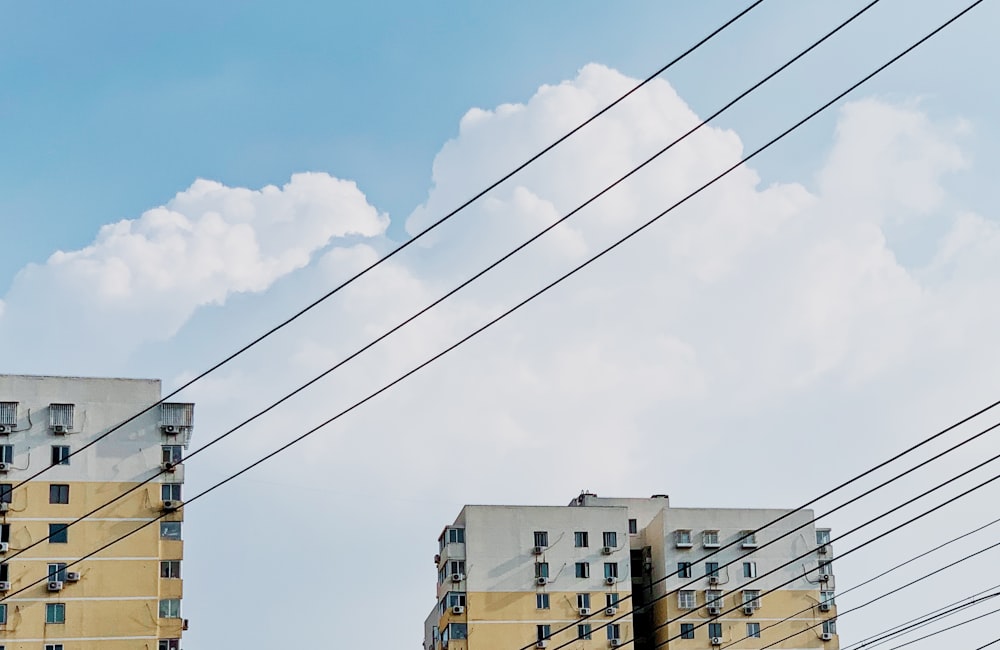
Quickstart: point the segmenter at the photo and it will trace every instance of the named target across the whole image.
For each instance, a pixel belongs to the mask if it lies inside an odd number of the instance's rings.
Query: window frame
[[[160,560],[160,579],[181,579],[181,560],[175,559],[171,560]]]
[[[49,533],[47,539],[48,543],[58,543],[63,544],[68,543],[68,531],[69,525],[61,523],[49,523],[48,526]]]
[[[53,483],[49,483],[49,504],[65,505],[69,504],[70,492],[70,484]]]
[[[14,450],[14,444],[0,444],[0,462],[4,462],[9,464],[13,464]]]
[[[685,561],[681,561],[677,563],[677,577],[683,579],[690,579],[693,574],[692,563]]]
[[[706,548],[718,548],[720,544],[719,530],[704,530],[702,533],[702,545]]]
[[[604,562],[604,578],[613,578],[617,579],[619,576],[618,566],[618,562]]]
[[[614,549],[618,549],[617,536],[617,531],[604,531],[602,534],[602,541],[604,547],[608,547]]]
[[[549,562],[535,562],[535,578],[548,578],[550,574],[549,573]]]
[[[62,465],[70,465],[70,457],[72,453],[70,445],[61,444],[59,445],[51,445],[51,466]]]
[[[680,639],[695,639],[695,625],[692,623],[680,623]]]
[[[761,638],[760,623],[758,622],[748,622],[746,632],[746,638]]]
[[[721,638],[723,630],[722,627],[722,623],[716,622],[710,622],[708,625],[708,636],[711,638]]]
[[[690,610],[697,609],[697,594],[696,590],[683,589],[677,591],[678,601],[677,599],[679,609],[683,609]]]
[[[61,625],[65,624],[66,616],[66,608],[65,603],[58,603],[45,603],[45,624]]]
[[[590,577],[590,562],[575,562],[575,578],[586,579]]]
[[[181,617],[180,609],[181,599],[179,598],[171,598],[167,599],[160,599],[158,609],[158,618],[163,619],[180,619]]]
[[[577,609],[585,608],[589,609],[591,606],[590,592],[582,592],[577,594]]]
[[[606,629],[607,631],[607,640],[617,639],[621,639],[621,635],[620,624],[616,623],[612,623],[607,625]]]
[[[627,520],[628,530],[628,535],[638,535],[638,526],[636,518],[630,518]]]
[[[578,640],[592,640],[592,624],[588,623],[578,624]]]
[[[757,578],[757,569],[755,561],[743,561],[743,578]]]
[[[169,483],[161,483],[161,500],[166,501],[171,500],[178,501],[182,501],[182,484],[173,482]]]
[[[182,540],[182,530],[181,526],[182,522],[178,521],[160,521],[160,539],[175,541],[179,541]],[[166,530],[174,528],[176,526],[176,536],[169,534],[164,534]]]
[[[56,563],[48,563],[47,568],[47,581],[55,581],[66,582],[66,575],[67,563],[58,562]]]
[[[719,563],[716,561],[706,561],[705,564],[705,577],[719,577]]]
[[[548,531],[533,531],[533,538],[534,542],[533,546],[544,548],[549,548],[549,540]]]
[[[589,548],[589,535],[587,531],[574,531],[574,548]]]
[[[550,609],[550,597],[549,593],[543,592],[537,592],[536,595],[536,609],[541,610],[546,610]]]

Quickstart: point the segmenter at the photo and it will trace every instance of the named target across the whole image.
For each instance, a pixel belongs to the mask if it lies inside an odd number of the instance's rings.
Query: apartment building
[[[453,523],[445,527],[437,543],[437,602],[424,624],[424,650],[511,650],[564,647],[578,649],[631,646],[639,650],[658,648],[757,648],[776,642],[775,648],[837,650],[830,530],[815,528],[812,511],[672,508],[666,494],[646,498],[601,498],[585,492],[565,506],[465,506]]]
[[[0,610],[0,650],[178,650],[186,620],[181,616],[182,510],[184,467],[179,462],[193,429],[193,404],[171,403],[155,407],[87,449],[84,445],[161,399],[160,380],[0,375]],[[75,565],[77,560],[130,531],[138,532]],[[104,508],[99,507],[151,478],[149,482]],[[11,488],[44,468],[44,473],[15,490]],[[98,508],[97,512],[68,527],[68,523]]]

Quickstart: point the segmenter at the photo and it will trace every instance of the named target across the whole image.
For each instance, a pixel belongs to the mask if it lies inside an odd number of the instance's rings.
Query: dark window
[[[681,639],[695,639],[694,624],[686,623],[682,623],[680,627],[681,631]]]
[[[592,637],[592,627],[590,623],[586,624],[582,624],[578,625],[578,638],[582,640],[590,640]]]
[[[0,483],[0,502],[7,503],[11,503],[12,499],[12,484],[4,483]]]
[[[583,562],[577,562],[575,565],[575,576],[578,578],[589,578],[589,563]]]
[[[546,624],[537,625],[537,640],[543,640],[547,639],[551,636],[550,625]]]
[[[49,498],[51,504],[69,504],[69,484],[50,484],[50,493]]]
[[[177,540],[181,540],[181,522],[160,522],[160,536],[162,539]]]
[[[13,445],[5,444],[0,446],[0,462],[11,464],[13,463]]]
[[[5,524],[0,525],[0,542],[10,542],[10,524],[5,523]]]
[[[65,623],[65,604],[61,603],[46,603],[46,623],[51,624],[61,624]]]
[[[162,639],[158,641],[158,650],[180,650],[180,639]]]
[[[580,548],[585,548],[589,546],[589,537],[587,532],[579,531],[574,533],[574,539],[575,547]]]
[[[66,563],[53,563],[48,565],[47,579],[50,581],[66,581]]]
[[[678,562],[677,567],[677,574],[679,578],[692,578],[691,562]]]
[[[180,567],[180,561],[176,560],[160,561],[160,578],[181,578]]]
[[[161,498],[163,501],[172,500],[181,500],[181,483],[165,483],[161,485]]]
[[[637,520],[633,518],[628,520],[628,532],[633,535],[638,533]]]
[[[549,577],[549,564],[546,562],[536,562],[535,565],[535,577]]]
[[[548,535],[547,531],[535,531],[533,536],[534,538],[534,546],[543,547],[548,547]]]
[[[183,447],[180,445],[162,445],[162,462],[166,463],[177,464],[181,462],[183,454]]]
[[[70,464],[70,447],[67,445],[52,445],[52,452],[51,461],[52,465],[66,465]]]
[[[617,562],[612,562],[610,563],[604,563],[604,574],[605,578],[618,578],[618,566]]]
[[[537,593],[536,596],[536,609],[550,609],[550,599],[548,593]]]
[[[719,566],[718,562],[705,562],[705,575],[710,576],[719,577]]]
[[[4,563],[0,563],[0,581],[9,581],[9,566],[7,562],[2,562]]]
[[[606,629],[608,639],[620,639],[620,624],[609,624]]]
[[[722,638],[722,623],[709,623],[708,628],[708,636],[712,638]]]
[[[608,532],[603,532],[603,545],[606,547],[617,548],[617,533],[613,531]]]
[[[68,543],[68,525],[64,524],[49,524],[49,534],[48,541],[51,543]]]

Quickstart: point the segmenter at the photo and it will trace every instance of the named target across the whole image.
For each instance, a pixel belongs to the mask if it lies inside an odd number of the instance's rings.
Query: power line
[[[661,75],[761,4],[765,0],[756,0],[665,65],[644,79],[612,102],[500,178],[433,223],[332,289],[226,357],[182,384],[167,395],[109,429],[78,449],[68,454],[70,458],[90,447],[159,405],[172,398],[213,372],[219,369],[299,318],[396,255],[520,172]],[[47,466],[34,474],[10,487],[11,492],[44,473],[51,466]]]
[[[722,107],[616,180],[575,208],[440,297],[297,388],[208,442],[181,460],[187,461],[265,415],[376,345],[474,282],[625,181],[678,144],[714,120],[747,96],[762,86],[850,24],[882,0],[873,0],[830,31],[731,100]],[[67,527],[74,525],[144,486],[168,471],[163,469],[115,497],[111,500],[70,522]],[[13,557],[46,541],[46,536],[18,551]]]
[[[995,614],[1000,613],[1000,607],[988,612],[941,629],[923,636],[893,647],[888,650],[897,650],[899,649],[948,631],[952,630],[970,623]]]

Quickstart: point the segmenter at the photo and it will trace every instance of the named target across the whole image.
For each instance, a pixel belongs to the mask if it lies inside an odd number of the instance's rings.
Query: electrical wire
[[[942,633],[947,632],[975,621],[995,614],[1000,613],[1000,607],[988,612],[941,629],[918,638],[914,639],[902,644],[894,646],[888,650],[896,650],[927,639]]]
[[[393,257],[498,187],[654,80],[760,5],[765,0],[754,0],[753,2],[700,40],[606,106],[528,159],[407,240],[332,289],[213,365],[183,383],[165,396],[112,427],[89,442],[68,454],[70,458],[90,447],[156,407],[172,398],[210,374],[221,368],[313,309]],[[44,473],[52,466],[47,466],[12,486],[11,491],[15,490]]]
[[[569,212],[443,295],[308,381],[216,437],[183,458],[181,462],[185,462],[208,449],[281,405],[387,338],[477,280],[594,202],[680,143],[713,121],[736,104],[853,22],[882,0],[872,0],[827,33],[728,102],[719,109],[603,189]],[[158,472],[133,486],[104,504],[68,523],[67,527],[72,526],[148,484],[169,471],[161,468]],[[21,549],[12,558],[48,540],[46,536]]]

